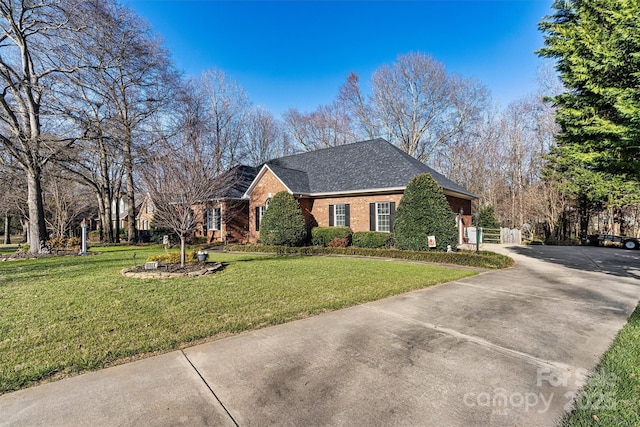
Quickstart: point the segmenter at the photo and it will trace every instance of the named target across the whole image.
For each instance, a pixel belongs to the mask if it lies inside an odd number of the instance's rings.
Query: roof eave
[[[451,190],[445,189],[443,187],[443,193],[446,195],[463,199],[468,200],[477,200],[479,197],[475,195],[471,194],[467,194]]]

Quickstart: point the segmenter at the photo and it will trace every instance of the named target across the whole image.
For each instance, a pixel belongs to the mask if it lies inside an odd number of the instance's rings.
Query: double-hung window
[[[329,226],[344,227],[350,227],[350,204],[336,204],[334,205],[329,205]]]
[[[393,231],[393,224],[395,212],[395,202],[378,202],[370,204],[370,231],[387,232]]]
[[[213,230],[217,231],[221,229],[221,208],[210,208],[207,213],[207,230]]]

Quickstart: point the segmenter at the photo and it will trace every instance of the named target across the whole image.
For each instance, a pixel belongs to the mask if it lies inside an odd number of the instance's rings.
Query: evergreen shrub
[[[363,248],[388,248],[393,246],[393,236],[391,233],[381,232],[368,231],[364,232],[357,232],[353,233],[352,239],[352,243],[354,247]]]
[[[433,249],[441,251],[446,251],[449,244],[453,249],[457,245],[458,235],[452,210],[441,188],[429,174],[423,174],[415,177],[410,181],[406,188],[395,215],[394,229],[395,245],[398,249],[421,251]],[[428,236],[435,236],[436,242],[436,248],[429,248]]]
[[[290,193],[283,191],[276,194],[272,199],[262,218],[260,225],[260,238],[263,243],[267,245],[290,246],[301,246],[306,242],[307,232],[304,216],[297,201]]]

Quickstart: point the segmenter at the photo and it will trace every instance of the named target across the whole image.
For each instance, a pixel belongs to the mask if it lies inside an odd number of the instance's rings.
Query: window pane
[[[342,227],[346,225],[345,204],[338,204],[340,205],[335,205],[335,226]]]
[[[384,232],[390,232],[390,202],[384,202],[382,203],[377,203],[377,231]]]
[[[207,230],[221,230],[221,208],[212,208],[207,210]]]

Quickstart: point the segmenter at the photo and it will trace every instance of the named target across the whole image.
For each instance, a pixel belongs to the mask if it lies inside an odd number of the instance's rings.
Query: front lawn
[[[473,271],[417,264],[366,259],[323,257],[211,253],[210,259],[226,264],[225,270],[214,275],[195,278],[165,279],[139,279],[122,277],[120,270],[135,263],[140,264],[150,255],[162,253],[161,247],[108,247],[95,249],[97,255],[0,262],[0,393],[16,390],[44,380],[61,378],[67,375],[182,347],[207,339],[280,323],[473,275]]]
[[[619,332],[612,345],[603,356],[598,366],[584,388],[576,399],[573,410],[562,422],[563,426],[573,426],[577,427],[594,425],[611,426],[640,426],[640,306],[638,306],[623,329]]]

